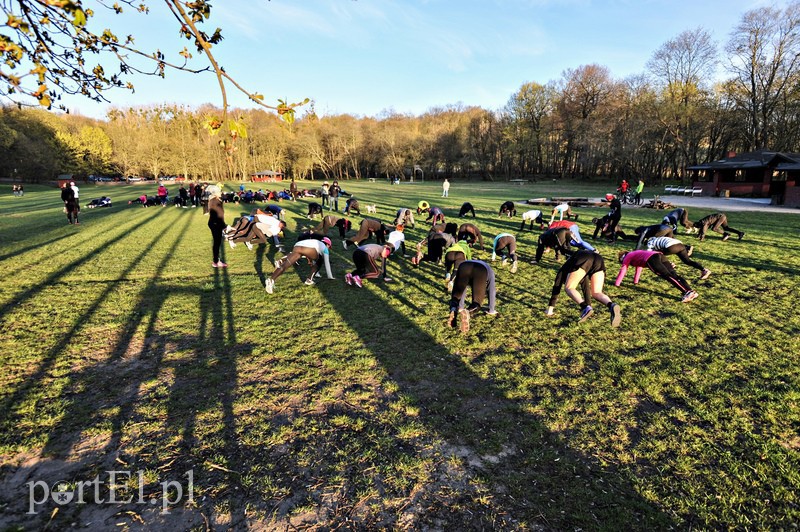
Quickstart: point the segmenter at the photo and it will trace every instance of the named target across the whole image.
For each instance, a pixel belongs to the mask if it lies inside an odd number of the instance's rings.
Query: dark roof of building
[[[758,150],[711,162],[687,167],[688,170],[726,170],[765,168],[772,167],[781,170],[800,170],[800,154],[794,153],[778,152],[766,150]]]

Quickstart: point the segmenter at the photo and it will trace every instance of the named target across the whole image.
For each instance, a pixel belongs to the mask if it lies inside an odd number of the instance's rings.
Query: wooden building
[[[762,150],[741,154],[729,153],[727,157],[717,161],[686,167],[693,177],[693,188],[703,190],[703,195],[745,197],[771,198],[774,205],[780,205],[800,207],[800,187],[797,186],[800,181],[800,154]]]

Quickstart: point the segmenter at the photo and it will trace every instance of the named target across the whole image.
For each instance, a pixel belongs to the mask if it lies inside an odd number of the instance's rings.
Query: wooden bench
[[[513,179],[508,181],[510,182],[508,183],[516,183],[522,186],[522,185],[530,182],[530,180],[526,179]]]

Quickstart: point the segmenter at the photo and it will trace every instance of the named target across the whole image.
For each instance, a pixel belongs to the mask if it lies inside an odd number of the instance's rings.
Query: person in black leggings
[[[663,224],[657,224],[646,226],[639,226],[634,231],[639,237],[636,248],[634,249],[642,249],[644,245],[649,239],[659,237],[673,237],[673,228],[669,225],[661,223]]]
[[[492,315],[498,314],[495,308],[496,296],[495,275],[493,269],[486,262],[477,260],[467,260],[460,263],[455,273],[451,297],[449,304],[450,310],[448,325],[454,328],[456,320],[456,316],[460,316],[460,330],[465,333],[469,331],[470,315],[480,309],[486,297],[488,290],[489,304],[487,314]],[[465,307],[466,291],[471,285],[472,291],[472,302],[469,307]]]
[[[468,202],[466,202],[462,204],[462,205],[459,212],[459,217],[464,217],[468,214],[466,213],[471,213],[474,219],[475,217],[475,212],[474,208],[472,204]]]
[[[553,229],[549,229],[540,234],[536,251],[535,258],[531,263],[536,264],[541,261],[543,253],[548,249],[554,249],[555,253],[555,260],[559,259],[560,254],[571,255],[570,243],[572,239],[572,235],[570,229],[566,227],[560,227]]]
[[[386,282],[390,282],[393,280],[387,276],[387,258],[391,255],[395,248],[391,245],[368,244],[359,247],[353,251],[353,259],[355,266],[353,272],[345,275],[345,282],[349,285],[355,284],[358,288],[363,288],[362,279],[375,279],[380,277]]]
[[[438,225],[433,227],[424,240],[417,244],[417,254],[412,259],[412,263],[417,267],[421,261],[427,261],[437,263],[441,261],[444,254],[444,250],[455,244],[455,240],[453,236],[448,233],[444,232],[444,225]],[[427,253],[422,253],[422,247],[427,245]]]
[[[651,238],[647,243],[647,249],[653,251],[659,251],[664,255],[676,255],[683,263],[701,271],[701,280],[705,280],[711,275],[711,271],[703,267],[702,265],[690,258],[693,251],[693,246],[686,247],[680,240],[669,237]]]
[[[345,239],[347,231],[351,229],[352,225],[349,220],[333,215],[326,215],[322,220],[312,231],[323,235],[327,235],[330,228],[337,227],[341,238]]]
[[[217,268],[223,268],[228,265],[220,260],[220,251],[222,246],[223,236],[223,232],[226,226],[224,218],[224,210],[221,198],[221,190],[216,186],[210,186],[207,190],[209,194],[208,205],[209,217],[208,226],[212,234],[212,252],[213,258],[212,267]]]
[[[624,278],[630,265],[635,268],[634,280],[634,284],[638,284],[643,268],[646,267],[681,291],[682,295],[682,302],[686,303],[691,301],[698,297],[697,292],[691,289],[687,281],[676,272],[672,263],[659,251],[636,250],[629,252],[620,252],[619,257],[622,266],[615,282],[615,286],[619,286]]]
[[[707,230],[722,233],[722,240],[725,241],[729,239],[731,233],[737,234],[739,241],[745,236],[745,232],[734,229],[728,225],[728,223],[726,215],[721,213],[714,213],[703,218],[694,223],[694,227],[698,229],[698,237],[699,241],[703,241],[705,238]]]
[[[500,207],[498,217],[499,217],[505,214],[509,217],[512,217],[516,215],[516,209],[514,203],[511,201],[505,201]]]
[[[606,269],[603,257],[593,251],[581,250],[574,253],[560,268],[555,279],[551,295],[545,315],[551,318],[554,314],[554,310],[562,285],[567,294],[580,308],[579,323],[585,320],[594,313],[593,308],[589,305],[590,297],[602,303],[609,309],[612,327],[618,327],[621,323],[621,311],[620,306],[614,303],[603,291]],[[577,289],[580,284],[583,290],[583,296]]]

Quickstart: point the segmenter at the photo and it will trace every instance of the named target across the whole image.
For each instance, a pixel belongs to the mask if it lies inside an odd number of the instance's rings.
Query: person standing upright
[[[442,184],[442,196],[443,198],[447,198],[449,194],[450,184],[450,183],[447,178],[445,178]]]
[[[341,189],[338,183],[338,180],[334,180],[332,184],[329,188],[329,209],[334,210],[338,212],[338,200],[341,193]]]
[[[208,211],[209,215],[208,226],[212,234],[212,252],[213,258],[212,267],[217,268],[223,268],[228,265],[220,260],[220,251],[222,246],[223,236],[223,232],[226,226],[224,218],[224,209],[221,197],[222,193],[220,187],[213,185],[208,187],[206,191],[209,197],[208,202]]]
[[[635,203],[636,205],[640,205],[642,203],[642,199],[641,195],[644,187],[644,181],[640,178],[639,177],[637,185],[635,189]]]

